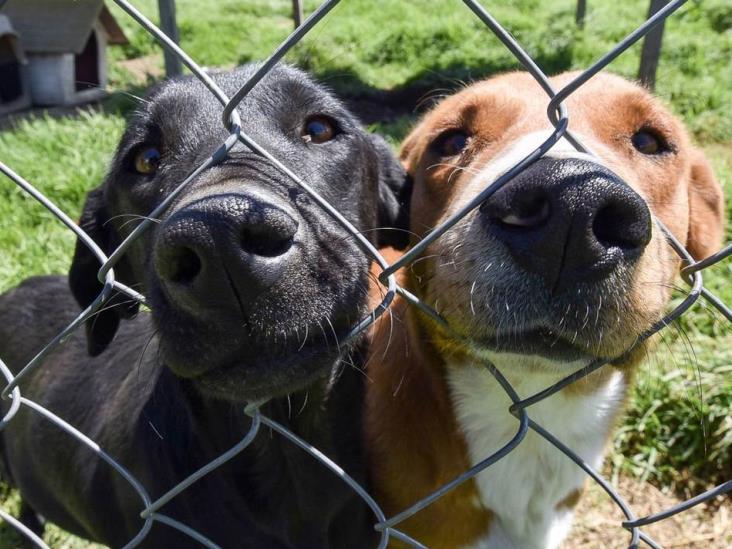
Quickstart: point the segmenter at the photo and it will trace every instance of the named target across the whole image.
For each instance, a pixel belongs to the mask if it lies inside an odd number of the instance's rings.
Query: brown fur
[[[460,344],[398,298],[390,316],[384,314],[373,331],[366,405],[366,440],[375,495],[388,517],[398,513],[469,468],[466,443],[456,421],[444,373],[447,356],[464,352]],[[581,135],[594,152],[648,202],[651,210],[698,259],[717,250],[723,232],[723,206],[721,189],[701,152],[693,147],[683,125],[646,91],[622,78],[600,74],[567,99],[571,131]],[[547,96],[527,73],[509,73],[475,84],[438,104],[416,127],[402,145],[401,158],[414,183],[410,216],[414,243],[455,212],[477,190],[470,187],[474,173],[522,135],[551,128],[546,116]],[[479,506],[476,484],[470,480],[397,527],[431,548],[456,548],[481,538],[490,527],[491,513]],[[644,328],[660,317],[669,297],[669,286],[681,263],[655,230],[653,240],[638,267],[634,282],[627,292],[633,314],[618,322],[625,331],[612,336],[598,353],[621,353]],[[451,327],[469,338],[473,329],[451,273],[439,273],[438,259],[428,257],[445,253],[437,240],[401,279],[408,288],[430,304],[445,299]],[[468,149],[454,164],[441,163],[429,146],[438,135],[449,129],[463,129],[472,136]],[[631,134],[650,125],[668,141],[675,152],[661,160],[639,156],[630,143]],[[569,393],[590,394],[613,370],[609,367],[564,389]],[[633,369],[646,350],[641,346],[622,367],[631,381]],[[557,507],[575,507],[581,495],[577,489],[557,503]],[[557,89],[568,83],[576,74],[565,74],[552,80]]]
[[[457,426],[442,373],[444,367],[429,335],[414,316],[407,313],[408,304],[399,297],[373,333],[372,368],[368,369],[370,389],[367,394],[365,431],[367,441],[366,450],[370,463],[384,465],[371,469],[376,498],[389,516],[404,509],[470,468],[465,442]],[[459,547],[484,534],[490,522],[491,513],[472,504],[478,497],[474,482],[470,480],[398,526],[430,547]],[[387,363],[386,356],[402,358],[389,362],[389,369],[376,366]],[[449,520],[454,516],[460,520]]]

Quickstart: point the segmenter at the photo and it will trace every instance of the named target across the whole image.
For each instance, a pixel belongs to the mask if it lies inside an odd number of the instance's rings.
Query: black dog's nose
[[[164,222],[156,242],[155,269],[168,294],[180,305],[189,308],[221,308],[244,307],[264,289],[276,283],[293,257],[292,253],[299,224],[286,206],[276,204],[273,200],[245,194],[224,194],[205,197],[183,207]]]
[[[626,184],[610,171],[598,164],[580,159],[562,159],[542,158],[514,178],[491,196],[480,208],[481,218],[490,234],[504,244],[518,265],[527,271],[540,274],[551,291],[559,292],[578,282],[597,280],[606,276],[624,262],[637,259],[651,238],[651,216],[645,201]]]

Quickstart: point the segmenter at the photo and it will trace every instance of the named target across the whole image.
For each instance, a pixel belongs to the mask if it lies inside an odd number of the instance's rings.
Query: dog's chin
[[[296,309],[290,314],[282,307],[268,317],[266,308],[262,307],[261,317],[243,324],[238,309],[234,315],[224,310],[213,318],[196,318],[169,304],[162,292],[154,293],[153,318],[157,333],[158,349],[162,361],[177,377],[185,379],[207,396],[239,403],[248,403],[291,394],[327,377],[334,366],[351,346],[344,339],[350,334],[352,319],[363,317],[362,305],[352,302],[329,307],[321,307],[316,296],[301,301],[310,305],[309,309]]]
[[[233,403],[256,403],[283,396],[306,389],[316,383],[327,380],[333,367],[340,357],[327,352],[315,353],[305,360],[299,355],[290,359],[275,363],[261,362],[254,367],[250,364],[234,363],[216,367],[192,379],[192,384],[204,395],[213,399],[229,401]]]
[[[534,356],[556,362],[574,363],[578,361],[589,361],[599,358],[585,348],[559,334],[554,333],[547,329],[537,328],[506,334],[498,334],[480,338],[479,345],[496,353],[510,353],[516,355]]]
[[[637,338],[613,338],[613,343],[607,343],[601,346],[590,344],[591,336],[580,331],[566,334],[543,328],[533,328],[504,334],[476,335],[470,337],[473,352],[496,364],[506,357],[511,357],[510,364],[524,363],[530,366],[550,365],[552,371],[563,370],[566,365],[567,373],[583,366],[599,362],[622,366],[645,348],[645,344],[639,345]]]
[[[177,376],[189,380],[204,396],[239,403],[250,403],[287,395],[306,388],[316,382],[327,379],[332,369],[341,358],[347,348],[323,341],[312,341],[305,345],[271,345],[260,349],[249,346],[224,353],[207,363],[205,354],[194,357],[173,346],[160,345],[161,357],[170,370]]]

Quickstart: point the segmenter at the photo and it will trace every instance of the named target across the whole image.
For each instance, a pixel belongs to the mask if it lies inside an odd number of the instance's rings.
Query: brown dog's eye
[[[136,154],[134,160],[134,170],[140,174],[147,175],[153,174],[158,170],[161,159],[161,155],[158,149],[154,147],[146,147],[139,150]]]
[[[642,154],[651,155],[659,154],[667,151],[668,148],[664,141],[656,134],[647,130],[640,130],[631,136],[631,141],[635,149],[642,153]]]
[[[324,116],[317,116],[309,119],[305,124],[302,135],[304,141],[319,144],[332,140],[335,136],[337,132],[334,123],[328,118]]]
[[[436,146],[436,150],[440,156],[446,157],[455,156],[461,153],[468,144],[469,138],[468,134],[462,131],[458,130],[448,132],[439,137],[435,144]]]

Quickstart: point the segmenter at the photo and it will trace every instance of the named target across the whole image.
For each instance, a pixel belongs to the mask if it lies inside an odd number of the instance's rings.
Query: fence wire
[[[97,257],[101,265],[97,278],[104,286],[97,299],[15,375],[0,359],[0,372],[7,382],[1,396],[11,401],[10,408],[0,422],[0,431],[12,420],[22,405],[39,414],[95,453],[126,480],[139,496],[142,527],[125,547],[133,547],[143,541],[155,521],[174,528],[207,547],[216,548],[216,544],[185,524],[159,512],[164,505],[202,477],[243,451],[264,425],[314,457],[341,479],[371,508],[375,519],[374,528],[381,535],[377,546],[384,549],[392,538],[418,548],[425,546],[399,530],[400,523],[506,456],[521,443],[530,430],[547,440],[570,459],[600,486],[622,511],[626,519],[621,525],[629,533],[629,547],[637,547],[642,542],[653,548],[661,547],[640,528],[668,518],[732,490],[732,480],[665,510],[645,517],[638,517],[612,486],[577,454],[529,416],[530,407],[605,366],[610,360],[596,360],[534,395],[521,399],[500,371],[491,364],[484,364],[512,401],[509,411],[519,420],[516,433],[506,445],[454,479],[394,516],[386,517],[376,501],[336,463],[283,426],[263,415],[258,408],[263,403],[252,403],[241,411],[252,418],[251,428],[239,443],[179,483],[153,502],[144,486],[127,470],[93,440],[41,405],[22,396],[20,382],[41,364],[44,358],[68,336],[101,308],[114,292],[121,292],[143,304],[144,296],[116,280],[114,266],[130,247],[188,184],[201,173],[226,159],[231,148],[239,142],[264,158],[299,186],[345,230],[383,270],[378,279],[387,289],[380,305],[352,328],[348,337],[358,335],[387,310],[396,293],[436,319],[445,322],[436,311],[396,283],[395,272],[415,261],[426,248],[519,173],[545,154],[563,137],[578,150],[592,154],[568,130],[569,114],[563,102],[586,82],[683,5],[687,0],[675,0],[669,3],[563,88],[555,91],[544,73],[522,47],[480,3],[474,0],[462,0],[536,80],[550,99],[546,115],[554,128],[542,144],[487,187],[462,209],[433,230],[391,265],[359,231],[305,181],[242,131],[237,106],[277,62],[329,13],[341,0],[326,0],[289,36],[230,99],[204,69],[126,0],[114,0],[116,4],[181,61],[210,91],[223,106],[222,123],[229,134],[218,149],[199,166],[152,212],[141,222],[112,254],[107,256],[83,230],[30,183],[0,160],[0,171],[46,208],[75,234]],[[685,265],[680,274],[690,289],[681,303],[639,337],[633,348],[674,321],[703,298],[732,323],[732,310],[703,285],[702,272],[732,255],[732,245],[703,260],[695,261],[658,219],[654,220]],[[38,547],[47,547],[39,537],[7,512],[0,508],[0,517]]]

